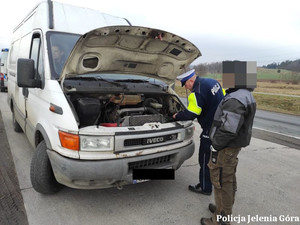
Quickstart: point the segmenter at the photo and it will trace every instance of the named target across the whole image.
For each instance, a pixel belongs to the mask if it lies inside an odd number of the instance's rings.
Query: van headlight
[[[83,151],[112,151],[114,148],[114,140],[113,136],[81,136],[80,139],[80,149]]]
[[[185,129],[185,140],[192,138],[194,133],[194,126],[191,126]]]

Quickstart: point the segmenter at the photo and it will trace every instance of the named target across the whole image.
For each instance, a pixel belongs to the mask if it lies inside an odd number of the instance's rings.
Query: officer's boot
[[[215,213],[216,211],[216,205],[211,203],[210,202],[208,209],[209,207],[209,211],[212,213]]]

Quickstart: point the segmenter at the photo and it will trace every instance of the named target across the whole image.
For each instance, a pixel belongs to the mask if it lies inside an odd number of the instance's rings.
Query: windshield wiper
[[[98,80],[100,80],[106,82],[110,84],[112,84],[119,87],[124,87],[122,88],[128,89],[127,86],[128,85],[122,85],[115,81],[110,81],[101,77],[102,76],[100,76],[94,77]]]
[[[88,80],[98,80],[98,79],[94,77],[90,77],[78,76],[71,76],[73,77],[68,77],[67,80],[77,80],[81,79]]]
[[[111,84],[115,86],[125,88],[123,89],[128,89],[127,85],[123,84],[121,84],[118,82],[114,81],[110,81],[101,77],[102,76],[95,76],[97,77],[92,76],[88,77],[89,76],[78,76],[74,77],[71,77],[67,79],[72,79],[76,80],[81,79],[88,80],[103,81],[107,83]]]
[[[129,79],[126,79],[122,80],[115,80],[119,82],[124,82],[139,83],[145,83],[150,84],[157,87],[165,88],[166,87],[162,84],[156,84],[151,82],[147,80],[130,79]]]

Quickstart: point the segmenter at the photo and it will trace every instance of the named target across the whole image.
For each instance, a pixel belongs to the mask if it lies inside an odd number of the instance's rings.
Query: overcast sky
[[[174,33],[187,39],[195,44],[203,54],[195,63],[215,62],[225,60],[246,60],[257,61],[258,65],[265,65],[273,62],[300,59],[300,0],[294,0],[186,0],[115,0],[56,0],[65,3],[99,10],[106,13],[127,18],[134,25],[144,26],[161,29]],[[0,5],[1,20],[0,25],[0,48],[9,47],[12,31],[31,10],[38,4],[39,0],[1,0]]]

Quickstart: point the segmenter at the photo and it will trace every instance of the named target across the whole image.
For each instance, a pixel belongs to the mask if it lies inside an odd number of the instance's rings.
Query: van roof
[[[71,33],[83,34],[93,29],[106,26],[119,25],[131,25],[127,19],[114,16],[92,9],[82,7],[74,6],[49,0],[48,1],[44,1],[38,4],[24,19],[14,30],[14,32],[18,31],[25,29],[24,32],[35,29],[41,29],[45,31],[49,30],[66,32]]]

